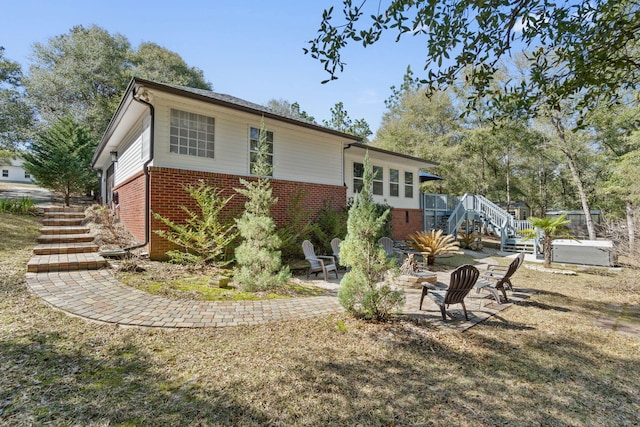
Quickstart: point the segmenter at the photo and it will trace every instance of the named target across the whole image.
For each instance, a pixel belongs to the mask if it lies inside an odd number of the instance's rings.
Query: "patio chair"
[[[508,302],[506,291],[506,289],[513,291],[513,286],[511,280],[511,278],[523,263],[525,254],[521,252],[508,266],[496,265],[488,265],[486,270],[482,274],[476,285],[476,289],[478,293],[483,289],[487,289],[493,296],[497,303],[501,303],[498,291],[501,291],[504,298],[504,302]]]
[[[306,260],[309,262],[310,266],[307,273],[307,278],[308,280],[311,273],[315,273],[316,277],[319,272],[323,272],[324,280],[328,281],[328,271],[334,271],[337,279],[338,277],[337,266],[334,256],[316,256],[313,245],[310,241],[306,240],[302,242],[302,247]]]
[[[450,304],[461,304],[465,315],[465,319],[469,320],[464,300],[474,286],[480,274],[476,267],[470,265],[464,265],[459,267],[451,273],[450,283],[447,289],[440,291],[435,289],[434,286],[426,282],[423,283],[422,293],[420,301],[420,309],[421,311],[424,298],[427,294],[439,307],[442,315],[443,321],[446,321],[446,315],[452,316],[446,310]]]
[[[391,238],[387,237],[382,237],[378,240],[378,244],[384,249],[387,256],[387,258],[391,258],[395,257],[394,244],[393,240]]]
[[[340,260],[339,253],[340,255],[340,247],[341,239],[337,238],[333,238],[330,242],[333,254],[333,256],[335,259],[338,266],[341,265]]]

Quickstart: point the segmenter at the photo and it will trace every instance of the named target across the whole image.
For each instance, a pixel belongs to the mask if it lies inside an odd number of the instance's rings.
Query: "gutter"
[[[134,87],[133,100],[145,105],[149,108],[150,114],[150,127],[149,150],[149,157],[143,166],[143,170],[145,177],[145,241],[142,243],[123,248],[122,250],[126,252],[146,246],[150,241],[150,179],[148,166],[152,161],[154,157],[154,146],[155,124],[155,110],[153,105],[142,97],[138,92],[139,87],[137,88]]]

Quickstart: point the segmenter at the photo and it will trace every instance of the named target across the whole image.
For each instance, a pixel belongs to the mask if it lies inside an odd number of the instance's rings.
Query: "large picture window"
[[[405,172],[405,197],[408,198],[413,198],[413,189],[414,185],[413,180],[413,173],[411,172]]]
[[[259,151],[258,149],[260,134],[260,128],[251,127],[250,130],[249,147],[250,145],[250,174],[254,174],[255,165],[257,161]],[[272,169],[271,177],[273,174],[273,152],[274,136],[273,132],[266,130],[265,133],[265,142],[267,145],[267,160]]]
[[[383,167],[379,166],[373,166],[373,195],[383,195],[383,189],[384,185],[383,176]]]
[[[389,172],[389,195],[393,197],[398,197],[399,195],[399,178],[400,174],[398,169],[390,169]]]
[[[171,109],[170,126],[170,152],[172,153],[202,157],[210,158],[214,158],[214,140],[215,122],[214,118],[178,110]]]

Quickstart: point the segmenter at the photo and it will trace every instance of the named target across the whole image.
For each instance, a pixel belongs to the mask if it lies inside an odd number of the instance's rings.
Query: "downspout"
[[[136,90],[133,96],[133,100],[134,100],[149,107],[150,115],[150,126],[149,149],[149,158],[143,165],[143,170],[145,177],[145,211],[144,215],[145,219],[145,241],[142,243],[123,248],[124,252],[129,252],[135,249],[146,246],[150,241],[150,179],[148,166],[152,161],[154,157],[154,138],[155,116],[155,110],[153,105],[140,97]]]

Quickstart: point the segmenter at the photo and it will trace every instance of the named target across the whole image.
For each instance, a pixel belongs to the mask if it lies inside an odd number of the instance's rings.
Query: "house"
[[[27,173],[23,167],[23,161],[20,157],[15,159],[11,159],[10,164],[6,165],[0,165],[1,174],[0,175],[0,181],[16,182],[29,183],[34,182],[29,173]]]
[[[362,184],[364,155],[368,151],[375,174],[373,193],[376,201],[393,206],[392,215],[394,238],[403,238],[410,232],[422,229],[422,213],[419,203],[419,171],[436,164],[424,160],[364,145],[358,137],[333,130],[299,118],[278,114],[266,107],[224,94],[133,78],[94,155],[91,166],[101,174],[101,191],[103,203],[116,206],[120,219],[142,245],[148,245],[151,258],[162,258],[170,247],[168,242],[152,231],[165,227],[153,217],[153,212],[177,221],[186,216],[180,206],[193,206],[183,185],[196,184],[202,179],[223,191],[224,196],[236,195],[228,205],[229,209],[241,209],[244,200],[233,189],[240,187],[239,178],[250,178],[261,121],[264,120],[270,152],[274,196],[279,200],[272,213],[278,225],[287,222],[287,203],[298,190],[303,193],[303,205],[312,212],[317,212],[326,202],[335,207],[345,206]]]

